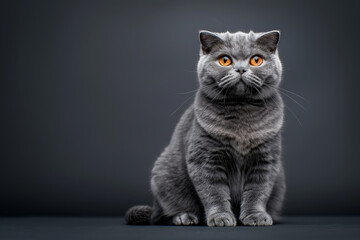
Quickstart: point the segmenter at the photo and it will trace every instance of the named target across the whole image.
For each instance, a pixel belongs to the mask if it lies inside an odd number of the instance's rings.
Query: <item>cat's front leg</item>
[[[240,219],[243,225],[256,226],[267,226],[273,224],[273,220],[266,210],[266,205],[271,193],[277,176],[280,168],[278,151],[262,152],[257,150],[248,161],[247,165],[247,170],[242,197],[240,215]]]
[[[258,226],[263,226],[272,225],[273,223],[272,217],[266,212],[266,201],[269,195],[269,189],[271,189],[271,184],[267,183],[260,184],[260,183],[255,184],[254,182],[245,184],[245,188],[243,193],[241,206],[240,217],[239,217],[243,225]]]
[[[206,140],[207,146],[200,141],[197,142],[197,146],[192,148],[190,145],[189,157],[187,161],[189,175],[193,183],[199,197],[203,205],[206,215],[206,222],[208,226],[215,226],[219,227],[228,226],[236,226],[237,221],[231,209],[230,194],[227,177],[225,170],[224,163],[226,156],[219,151],[218,148],[208,145],[210,141]]]

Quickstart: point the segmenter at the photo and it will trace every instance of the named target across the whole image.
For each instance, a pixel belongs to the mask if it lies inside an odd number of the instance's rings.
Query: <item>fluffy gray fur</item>
[[[177,125],[169,144],[156,161],[152,171],[151,188],[154,198],[150,222],[154,224],[168,224],[181,225],[204,224],[211,226],[237,226],[238,220],[244,225],[272,225],[280,216],[285,190],[284,172],[281,157],[281,130],[283,123],[283,102],[278,90],[282,73],[282,68],[277,49],[280,33],[276,31],[261,33],[248,32],[220,33],[200,31],[201,50],[197,70],[200,85],[194,102],[185,112]],[[140,216],[143,206],[132,208],[127,214],[127,223],[141,222],[130,215]],[[230,66],[220,66],[218,59],[226,54],[233,60]],[[251,66],[249,60],[256,54],[264,59],[260,66]],[[148,216],[149,212],[147,207],[143,214]]]

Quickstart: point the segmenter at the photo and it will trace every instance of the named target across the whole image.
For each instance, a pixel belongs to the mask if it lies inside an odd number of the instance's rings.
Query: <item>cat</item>
[[[207,31],[199,31],[201,47],[197,69],[199,85],[194,102],[185,112],[176,127],[169,144],[156,161],[152,170],[151,187],[154,198],[153,206],[134,206],[128,210],[125,217],[128,224],[157,224],[190,225],[200,224],[217,227],[242,225],[259,226],[271,225],[280,218],[286,188],[284,171],[281,156],[281,132],[284,116],[284,105],[278,89],[282,76],[282,66],[278,53],[279,31],[256,33],[252,32],[218,33]]]

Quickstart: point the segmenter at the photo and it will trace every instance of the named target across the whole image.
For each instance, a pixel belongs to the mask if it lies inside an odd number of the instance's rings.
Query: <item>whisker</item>
[[[222,87],[226,86],[233,81],[232,77],[231,79],[229,79],[225,81],[219,83],[219,86]]]
[[[248,80],[249,78],[253,84],[254,83],[258,86],[260,87],[261,86],[261,82],[260,82],[254,78],[250,76],[248,76]]]
[[[219,94],[220,96],[220,93],[226,88],[222,88],[213,98],[210,102],[210,103],[207,104],[204,109],[201,110],[202,113],[205,112],[205,111],[213,102],[217,97]]]
[[[307,111],[307,109],[301,104],[293,98],[281,90],[277,88],[270,85],[264,83],[264,85],[265,85],[274,89],[278,90],[278,91],[286,96],[299,106],[301,108],[305,111]]]
[[[228,79],[233,77],[233,75],[229,74],[227,75],[226,75],[220,79],[220,81],[224,81],[228,80]]]
[[[248,78],[249,79],[251,83],[256,83],[254,84],[258,87],[261,87],[262,83],[254,78],[253,79],[252,75],[249,75]]]
[[[307,111],[307,109],[305,107],[290,96],[284,92],[287,92],[299,97],[304,100],[306,101],[306,99],[299,95],[290,91],[279,87],[275,87],[267,84],[266,83],[262,83],[266,86],[271,87],[274,89],[278,90],[278,91],[286,96],[293,101],[300,107],[305,111]],[[302,124],[300,120],[294,112],[287,106],[285,106],[293,116],[299,124],[301,127],[302,125]],[[255,75],[250,75],[250,76],[258,79],[261,80],[260,78]],[[256,89],[258,90],[257,87]]]
[[[253,74],[248,75],[251,76],[257,80],[257,81],[261,83],[262,82],[261,78]]]
[[[225,82],[220,83],[219,86],[219,87],[223,88],[227,86],[228,86],[228,84],[232,82],[232,79],[228,80]]]
[[[225,102],[226,102],[226,97],[229,89],[228,87],[225,93],[224,102],[224,108],[226,111],[228,113]]]
[[[298,122],[301,127],[302,125],[302,124],[300,120],[297,116],[289,107],[285,106],[290,112],[297,121]]]
[[[185,103],[189,101],[192,97],[194,97],[199,89],[194,90],[190,91],[187,93],[196,92],[189,97],[183,102],[180,105],[180,106],[175,109],[169,116],[170,118],[173,115],[184,106]],[[216,85],[218,84],[216,83],[214,83],[206,86],[202,86],[202,88],[204,88],[210,91],[214,90],[211,88]]]
[[[197,89],[192,90],[184,92],[179,92],[175,94],[184,95],[198,91],[200,88],[199,86]],[[214,86],[218,83],[215,83],[211,84],[207,86],[205,85],[206,86],[202,86],[202,88],[209,89],[211,90],[212,86]]]
[[[194,94],[189,97],[181,104],[180,105],[180,106],[175,109],[169,116],[170,117],[176,113],[183,105],[196,95],[196,93]]]
[[[183,95],[191,93],[198,91],[198,89],[194,89],[196,90],[193,90],[185,92],[175,93],[178,94]]]
[[[281,93],[288,97],[290,99],[295,103],[301,108],[305,111],[307,111],[307,109],[301,104],[293,98],[285,93],[281,91],[279,90],[281,89],[278,89],[280,92]]]
[[[261,93],[259,89],[255,86],[254,85],[255,90],[259,93],[260,99],[262,99],[263,103],[264,101],[265,107],[265,108],[269,107],[267,105],[267,103],[265,99],[266,98],[262,98],[261,96]]]
[[[298,97],[307,102],[307,100],[302,96],[296,93],[280,87],[275,87],[282,90],[288,93],[293,94],[293,95]],[[256,78],[261,82],[261,78],[253,74],[250,75]]]
[[[296,93],[280,87],[277,87],[277,88],[282,90],[288,93],[293,94],[293,95],[298,97],[307,102],[309,101],[307,100],[302,96]]]

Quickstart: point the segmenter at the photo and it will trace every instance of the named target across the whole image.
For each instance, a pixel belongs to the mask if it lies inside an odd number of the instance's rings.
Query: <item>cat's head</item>
[[[206,31],[200,31],[199,35],[201,44],[200,57],[197,70],[200,83],[200,89],[211,97],[231,96],[235,97],[258,98],[264,98],[272,94],[279,84],[281,80],[282,68],[277,49],[280,35],[280,31],[273,31],[262,33],[255,33],[251,31],[248,33],[239,32],[233,33],[218,33]]]

